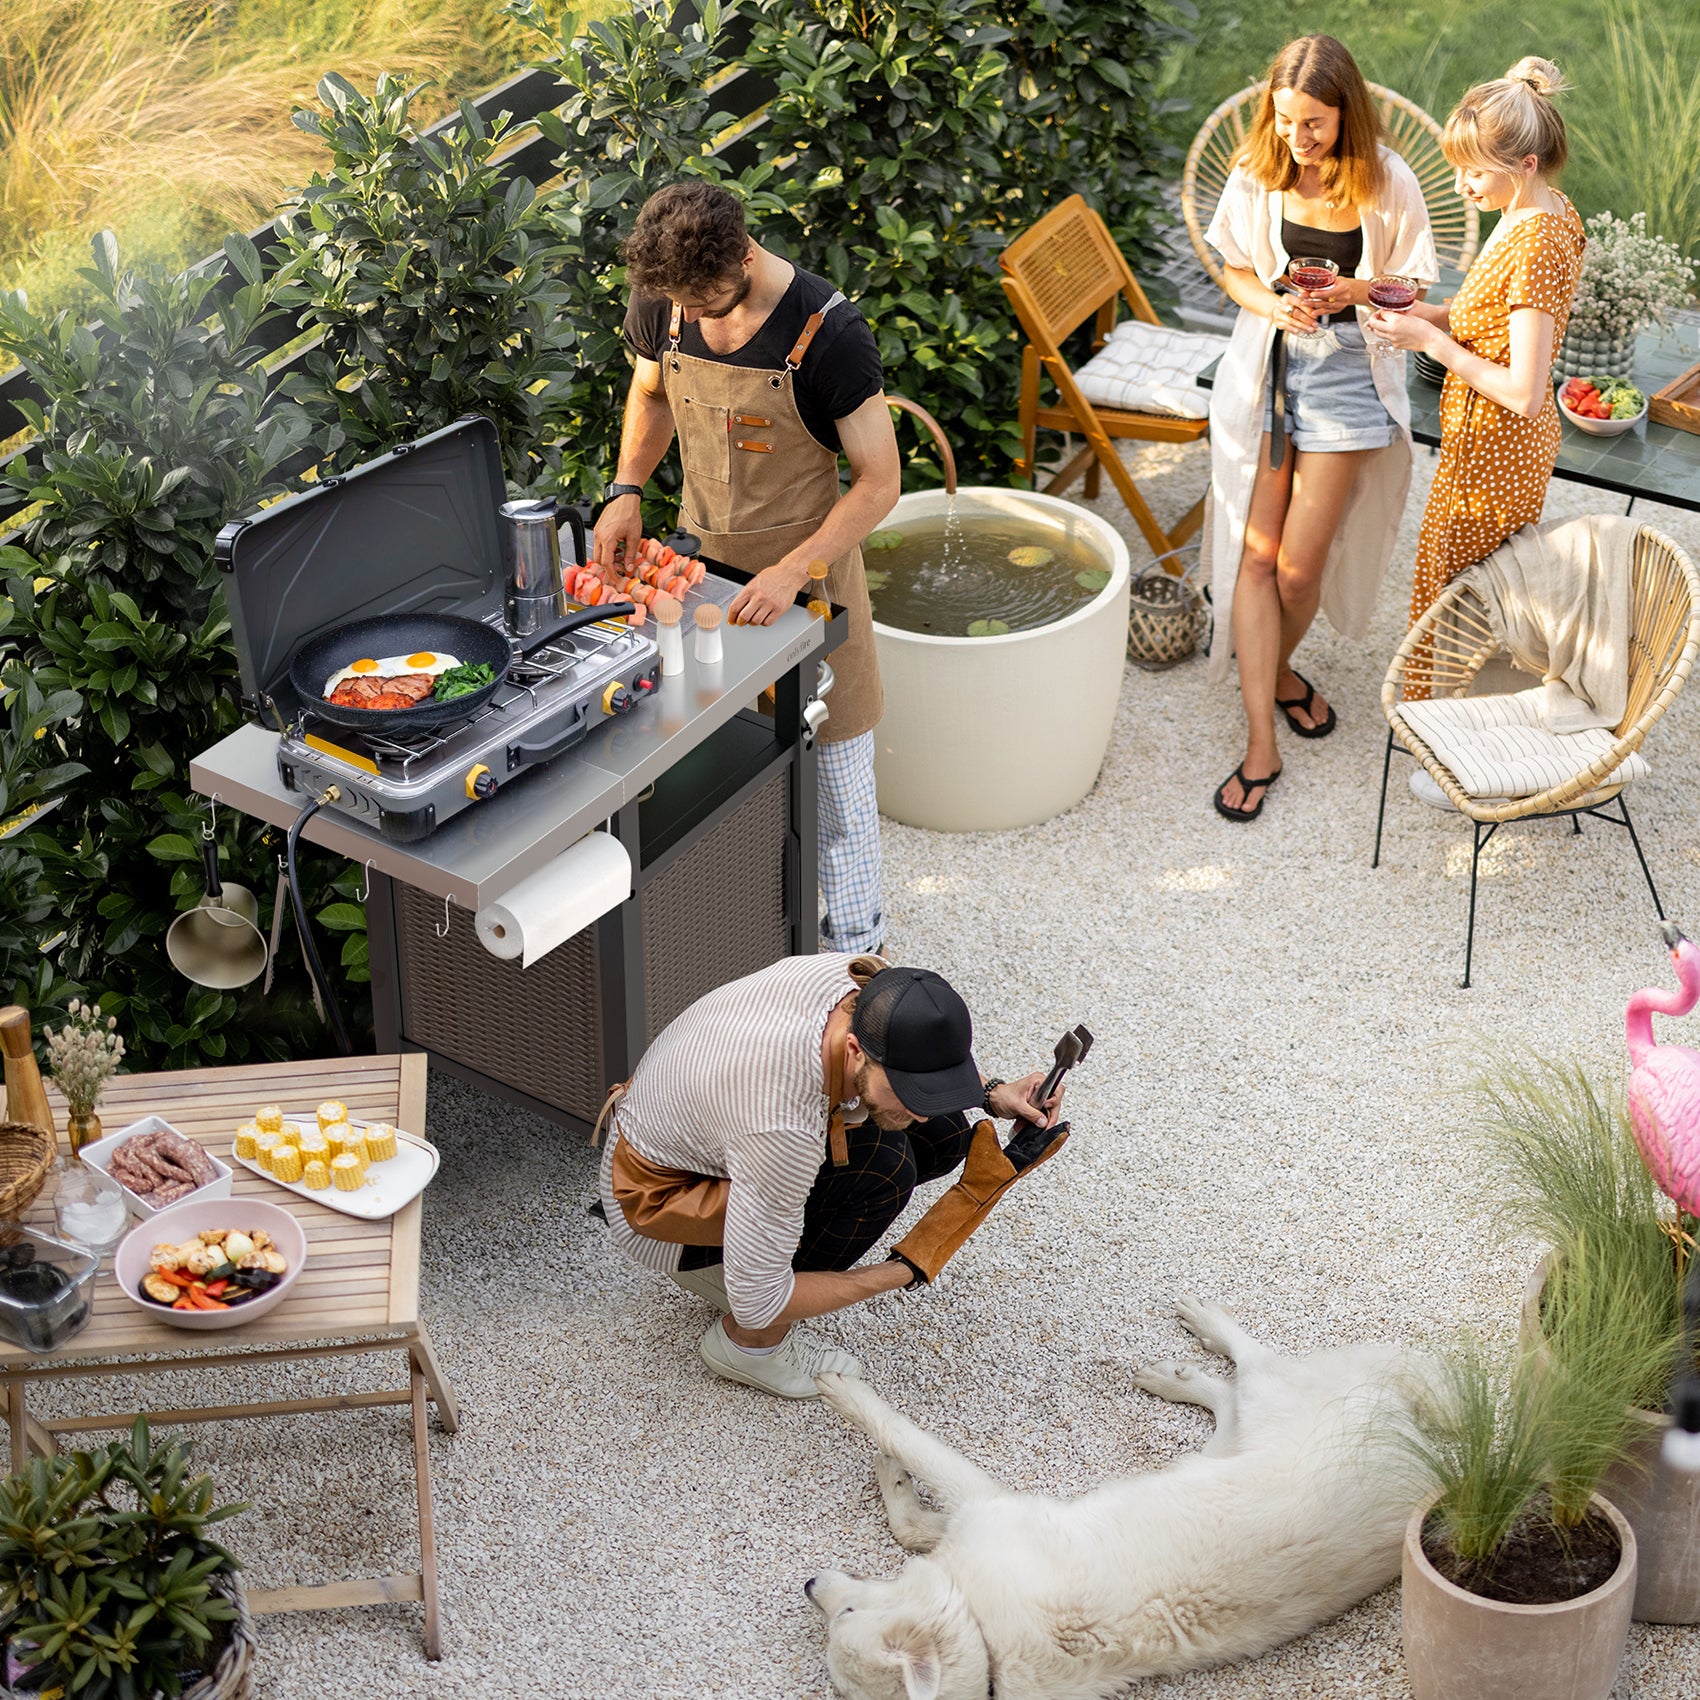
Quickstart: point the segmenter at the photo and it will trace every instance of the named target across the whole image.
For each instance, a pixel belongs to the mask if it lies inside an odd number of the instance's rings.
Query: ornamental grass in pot
[[[1643,1622],[1700,1622],[1700,1476],[1671,1470],[1661,1455],[1672,1378],[1683,1346],[1681,1291],[1694,1253],[1695,1218],[1673,1211],[1644,1168],[1621,1093],[1597,1091],[1582,1068],[1538,1058],[1502,1067],[1477,1083],[1478,1131],[1496,1199],[1494,1214],[1504,1232],[1537,1239],[1550,1248],[1531,1274],[1523,1309],[1523,1338],[1540,1357],[1596,1353],[1592,1335],[1608,1328],[1621,1336],[1612,1348],[1627,1421],[1623,1457],[1606,1469],[1600,1489],[1629,1519],[1638,1543],[1638,1572],[1634,1616]],[[1616,1283],[1616,1295],[1599,1295],[1606,1282]]]
[[[209,1477],[191,1474],[188,1442],[151,1443],[145,1419],[138,1417],[127,1442],[31,1460],[25,1471],[0,1480],[0,1635],[5,1643],[0,1692],[79,1700],[249,1700],[256,1641],[235,1559],[208,1534],[212,1525],[246,1508],[240,1505],[215,1506]]]
[[[1408,1676],[1417,1700],[1604,1700],[1615,1680],[1630,1622],[1636,1563],[1635,1537],[1624,1516],[1592,1487],[1619,1452],[1624,1411],[1603,1404],[1598,1387],[1575,1375],[1553,1373],[1524,1348],[1504,1351],[1466,1337],[1437,1357],[1431,1396],[1393,1419],[1424,1494],[1407,1527],[1402,1563],[1402,1629]]]

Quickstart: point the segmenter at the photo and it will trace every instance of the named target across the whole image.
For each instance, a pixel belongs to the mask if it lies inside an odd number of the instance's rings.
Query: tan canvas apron
[[[753,575],[774,564],[816,532],[840,497],[838,457],[818,443],[806,428],[796,407],[792,378],[826,315],[844,298],[835,295],[821,310],[811,315],[780,372],[725,364],[687,355],[680,350],[683,310],[675,304],[661,364],[667,397],[675,420],[684,474],[682,526],[701,539],[703,553]],[[822,741],[843,741],[870,732],[882,717],[883,703],[862,554],[859,547],[831,563],[826,585],[828,597],[849,612],[849,638],[830,656],[835,682],[829,698],[830,716],[821,734]]]

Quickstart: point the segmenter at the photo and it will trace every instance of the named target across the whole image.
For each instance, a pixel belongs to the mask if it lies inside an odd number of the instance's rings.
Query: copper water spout
[[[952,448],[936,419],[923,407],[904,397],[891,395],[886,398],[890,407],[906,412],[916,417],[932,436],[938,445],[943,465],[945,492],[954,495],[957,483],[956,464]]]

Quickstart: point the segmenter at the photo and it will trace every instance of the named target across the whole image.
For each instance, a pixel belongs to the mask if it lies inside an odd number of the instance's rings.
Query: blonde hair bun
[[[1540,96],[1550,99],[1568,91],[1570,87],[1559,68],[1549,60],[1534,56],[1524,56],[1506,72],[1504,80],[1523,83]]]

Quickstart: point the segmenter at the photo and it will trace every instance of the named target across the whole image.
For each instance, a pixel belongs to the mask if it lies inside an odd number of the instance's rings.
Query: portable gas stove
[[[280,739],[277,755],[280,777],[290,791],[315,796],[334,783],[341,796],[328,807],[361,820],[396,842],[418,841],[464,809],[493,796],[511,779],[570,750],[606,719],[625,713],[661,685],[657,642],[620,621],[610,619],[545,644],[515,661],[497,695],[466,719],[449,726],[405,734],[360,733],[319,720],[308,710]],[[487,622],[501,628],[499,615]]]

